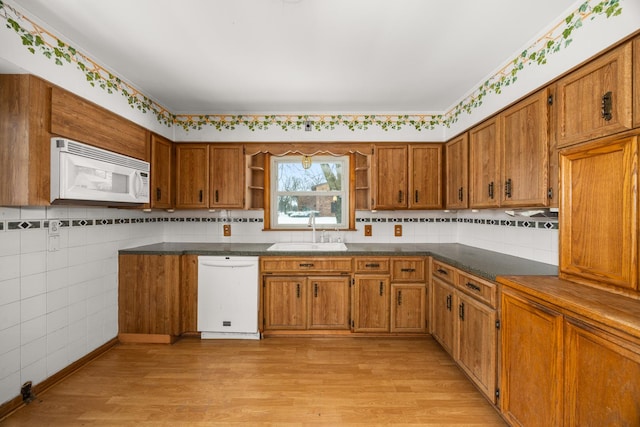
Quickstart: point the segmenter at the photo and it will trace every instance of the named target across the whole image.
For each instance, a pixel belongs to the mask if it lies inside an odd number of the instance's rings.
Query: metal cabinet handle
[[[480,292],[481,290],[482,289],[478,286],[470,282],[467,282],[466,285],[469,288],[475,291]]]
[[[365,264],[365,267],[368,268],[376,268],[380,267],[380,264],[378,263],[372,263],[368,264]]]
[[[401,272],[414,272],[417,270],[414,268],[403,268],[402,267]]]
[[[609,91],[603,95],[601,101],[601,117],[606,121],[610,121],[612,118],[612,93],[613,92]]]
[[[459,201],[463,201],[463,187],[460,187],[458,191],[458,197]]]
[[[379,295],[382,296],[383,296],[384,290],[384,284],[381,280],[379,287]]]
[[[219,202],[219,194],[218,190],[215,190],[215,201],[216,203]]]
[[[318,298],[318,284],[316,283],[314,283],[314,297]]]
[[[490,199],[494,199],[494,183],[492,180],[492,182],[488,184],[488,195]]]
[[[315,265],[312,263],[301,263],[300,262],[299,267],[312,267]]]
[[[402,302],[402,291],[400,290],[398,290],[397,299],[397,305],[400,306],[401,306]]]
[[[444,270],[445,269],[438,268],[436,271],[441,274],[448,275],[448,271]]]
[[[401,203],[403,202],[403,192],[400,190],[398,193],[398,202]]]
[[[301,285],[298,283],[296,286],[296,297],[299,298],[301,297]]]
[[[203,202],[203,190],[200,190],[199,193],[199,202]]]
[[[448,311],[451,311],[452,307],[452,295],[447,295],[446,300],[446,307]]]
[[[459,306],[459,316],[461,320],[464,320],[464,304],[462,301]]]
[[[419,201],[419,194],[418,190],[415,190],[415,195],[414,200],[415,198],[415,203],[418,203]]]
[[[161,188],[158,187],[156,190],[156,200],[159,201],[161,200]]]
[[[511,178],[510,178],[506,180],[505,185],[505,197],[510,198],[512,197],[512,182]]]

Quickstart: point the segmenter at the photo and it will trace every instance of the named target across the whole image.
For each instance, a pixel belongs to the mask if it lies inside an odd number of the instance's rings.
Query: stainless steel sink
[[[278,242],[266,249],[269,251],[276,251],[293,252],[297,251],[301,252],[308,251],[346,251],[347,249],[346,245],[340,242],[324,243],[298,242]]]

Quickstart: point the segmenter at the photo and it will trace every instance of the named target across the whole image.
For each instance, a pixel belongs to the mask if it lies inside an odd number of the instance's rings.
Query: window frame
[[[270,173],[269,180],[268,202],[269,210],[268,214],[269,220],[266,229],[277,231],[309,231],[308,223],[300,224],[278,224],[278,197],[284,194],[294,196],[333,196],[337,195],[342,197],[342,224],[317,224],[317,229],[329,229],[350,230],[354,229],[355,217],[354,181],[353,175],[354,160],[352,154],[334,155],[322,153],[312,156],[312,163],[319,163],[323,161],[338,162],[342,163],[342,171],[341,175],[342,183],[342,189],[338,191],[334,190],[317,192],[304,191],[300,192],[294,192],[278,191],[278,164],[283,162],[290,163],[302,162],[304,154],[296,153],[281,156],[271,155],[268,161]]]

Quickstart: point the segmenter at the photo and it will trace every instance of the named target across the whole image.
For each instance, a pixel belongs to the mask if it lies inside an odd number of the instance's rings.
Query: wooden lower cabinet
[[[419,333],[426,332],[426,285],[423,283],[414,284],[395,283],[391,284],[392,299],[390,317],[390,332],[415,332]]]
[[[140,255],[128,254],[119,256],[119,340],[129,342],[172,342],[181,334],[180,305],[180,289],[181,255]]]
[[[513,425],[546,427],[551,426],[558,426],[562,424],[562,318],[561,314],[535,303],[503,290],[502,297],[501,342],[501,410],[506,420]]]
[[[566,319],[564,326],[565,351],[564,355],[565,365],[564,416],[565,426],[640,426],[640,345],[621,340],[612,335],[575,320]]]
[[[453,301],[454,289],[452,285],[448,284],[441,280],[434,278],[431,285],[431,291],[430,308],[431,320],[430,324],[432,336],[436,339],[449,354],[453,356],[454,352],[454,320]]]
[[[353,332],[389,332],[390,328],[390,279],[388,275],[360,275],[356,274],[354,280],[353,327]]]
[[[264,330],[296,330],[319,329],[327,330],[350,329],[350,278],[345,276],[288,276],[284,277],[270,276],[264,278]]]
[[[457,293],[458,333],[458,345],[455,351],[455,359],[463,370],[469,375],[484,394],[495,404],[495,398],[497,374],[497,344],[496,315],[495,309],[489,307],[462,293]]]

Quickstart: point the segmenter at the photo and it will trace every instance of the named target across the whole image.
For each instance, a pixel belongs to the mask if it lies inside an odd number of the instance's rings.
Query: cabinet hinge
[[[371,154],[374,155],[374,149],[372,146],[371,150]]]
[[[496,329],[500,329],[501,325],[501,324],[500,320],[496,320],[495,325]]]
[[[553,105],[553,95],[549,95],[547,101],[548,105]]]
[[[351,320],[351,327],[354,328],[355,327],[355,323],[354,320]]]
[[[495,392],[495,396],[498,400],[500,397],[500,390],[498,387]]]
[[[553,199],[553,187],[549,187],[548,190],[547,195],[548,199]]]
[[[355,285],[355,278],[352,278],[351,281],[351,285]]]

